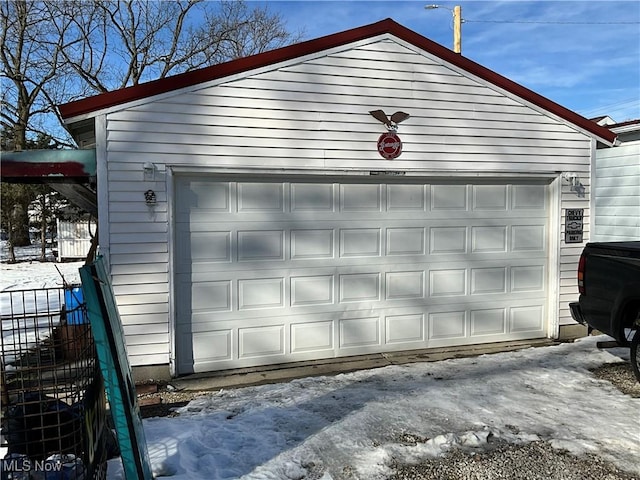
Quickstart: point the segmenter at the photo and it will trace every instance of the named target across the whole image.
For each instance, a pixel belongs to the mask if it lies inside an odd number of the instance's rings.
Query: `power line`
[[[573,21],[542,21],[510,20],[470,20],[465,18],[462,23],[489,23],[512,24],[546,24],[569,25],[640,25],[640,21],[627,21],[595,22]]]
[[[578,110],[579,113],[587,118],[591,118],[599,116],[608,116],[615,119],[615,121],[623,121],[640,118],[640,99],[631,99],[628,100],[587,109]]]
[[[589,109],[583,111],[583,113],[587,115],[608,109],[613,110],[620,110],[626,108],[630,105],[638,104],[640,107],[640,98],[631,98],[627,99],[624,99],[618,102],[607,104]]]

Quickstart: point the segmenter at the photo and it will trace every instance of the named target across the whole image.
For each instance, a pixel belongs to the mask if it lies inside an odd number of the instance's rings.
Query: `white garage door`
[[[546,184],[454,183],[399,180],[382,183],[368,176],[355,179],[300,178],[184,177],[176,179],[176,270],[176,360],[179,373],[195,372],[397,350],[458,345],[542,337],[546,334],[547,284],[548,188]]]

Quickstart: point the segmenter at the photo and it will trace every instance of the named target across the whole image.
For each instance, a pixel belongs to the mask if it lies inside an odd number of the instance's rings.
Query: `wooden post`
[[[462,21],[461,6],[455,6],[453,10],[454,24],[454,52],[460,54],[461,54],[461,27]]]

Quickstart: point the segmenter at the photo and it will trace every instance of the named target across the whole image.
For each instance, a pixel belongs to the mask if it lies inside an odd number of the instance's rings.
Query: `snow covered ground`
[[[31,247],[15,249],[18,262],[14,264],[0,263],[0,314],[2,318],[2,340],[4,347],[4,360],[12,360],[11,350],[18,351],[17,347],[20,343],[22,348],[48,336],[53,320],[49,314],[51,312],[58,312],[65,300],[61,288],[65,282],[69,284],[78,284],[80,279],[78,270],[83,262],[58,263],[37,261],[40,255],[40,247],[36,245]],[[0,241],[0,256],[4,259],[8,258],[5,241]],[[19,326],[11,319],[24,313],[25,315]],[[52,259],[53,255],[49,253],[48,258]]]
[[[599,338],[592,337],[576,343],[461,359],[388,367],[329,377],[308,378],[277,384],[223,391],[198,398],[179,410],[179,417],[146,419],[144,423],[153,470],[156,474],[182,480],[207,479],[302,479],[312,471],[322,471],[324,480],[343,478],[345,469],[354,472],[358,479],[382,479],[391,473],[390,466],[393,460],[401,464],[417,463],[422,459],[442,454],[452,448],[486,448],[492,440],[500,439],[513,443],[545,440],[555,447],[575,453],[594,453],[628,471],[640,474],[640,399],[624,395],[607,382],[596,380],[589,370],[609,362],[619,362],[628,352],[624,349],[601,351],[594,345]],[[110,467],[109,479],[122,479],[121,470],[115,461]]]
[[[589,369],[628,358],[628,349],[597,350],[596,342],[604,337],[590,337],[574,343],[461,359],[387,367],[334,376],[306,378],[283,383],[221,391],[201,396],[179,410],[180,416],[144,419],[144,428],[154,474],[176,480],[256,479],[300,479],[312,477],[330,480],[345,478],[344,472],[352,472],[354,479],[381,480],[391,473],[392,462],[410,464],[444,453],[453,448],[485,449],[497,438],[514,444],[542,440],[576,454],[590,452],[640,476],[640,400],[621,393],[606,381],[597,380]],[[60,284],[60,277],[51,263],[2,265],[0,290]],[[119,459],[109,463],[108,480],[125,478]],[[82,262],[61,265],[69,281]]]
[[[63,280],[58,270],[59,269],[68,283],[79,283],[80,279],[78,270],[85,262],[74,262],[54,263],[53,261],[45,262],[36,261],[40,255],[40,245],[23,248],[16,248],[16,255],[17,263],[13,264],[5,263],[8,258],[8,250],[5,241],[0,241],[0,259],[4,262],[0,264],[0,292],[23,289],[36,289],[63,286]],[[53,253],[48,249],[47,254],[47,259],[53,259]]]

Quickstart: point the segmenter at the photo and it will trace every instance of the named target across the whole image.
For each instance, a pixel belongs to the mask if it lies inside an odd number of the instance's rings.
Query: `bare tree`
[[[55,123],[56,105],[68,96],[67,80],[62,54],[64,36],[60,36],[58,29],[51,20],[47,5],[41,2],[3,0],[0,4],[0,61],[2,65],[0,79],[2,79],[0,121],[5,132],[12,132],[15,150],[23,150],[29,137],[34,138],[40,135],[47,135],[47,124],[52,115]]]
[[[0,226],[7,234],[10,261],[15,262],[15,247],[31,245],[31,241],[29,228],[30,224],[29,213],[30,207],[39,194],[56,195],[51,192],[51,188],[45,185],[21,184],[0,182]],[[28,139],[23,146],[25,150],[56,149],[56,143],[47,135],[38,134],[35,139]],[[2,151],[15,150],[14,140],[16,136],[13,131],[9,131],[3,127],[0,131],[0,146]]]
[[[270,13],[266,7],[251,7],[244,0],[215,2],[202,0],[147,1],[143,0],[0,0],[0,130],[3,134],[2,149],[24,150],[38,138],[50,138],[51,144],[41,148],[54,148],[74,145],[59,116],[57,105],[80,98],[200,68],[279,47],[299,40],[303,33],[289,34],[281,15]],[[3,213],[12,212],[12,217],[3,214],[3,223],[11,228],[12,246],[28,241],[27,209],[24,198],[29,189],[3,184]]]
[[[147,1],[141,0],[0,0],[0,53],[2,88],[0,120],[4,128],[15,132],[15,149],[23,149],[28,135],[51,134],[63,147],[71,141],[61,124],[56,105],[80,98],[208,66],[275,48],[297,41],[302,37],[302,32],[290,33],[280,15],[269,12],[266,6],[251,6],[243,0],[214,2],[202,0]]]
[[[2,208],[0,211],[0,224],[7,234],[9,258],[10,263],[14,263],[16,259],[14,247],[20,246],[30,245],[29,231],[28,210],[29,205],[34,198],[32,185],[16,184],[10,184],[2,182],[0,185],[0,200],[2,204]]]
[[[169,2],[150,2],[135,0],[103,0],[94,2],[70,1],[50,4],[52,15],[59,18],[67,17],[74,27],[70,29],[63,21],[60,29],[61,33],[77,32],[67,40],[66,45],[74,47],[62,49],[66,61],[93,92],[104,92],[204,67],[283,46],[300,39],[303,33],[292,34],[288,32],[281,15],[270,13],[266,7],[251,7],[244,0],[212,2],[201,0],[176,0]]]

